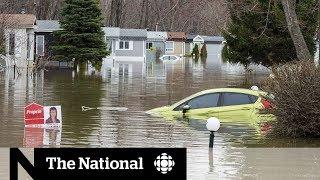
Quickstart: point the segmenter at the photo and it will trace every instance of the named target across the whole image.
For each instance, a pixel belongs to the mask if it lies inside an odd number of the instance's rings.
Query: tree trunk
[[[150,1],[146,0],[145,9],[145,15],[144,24],[144,28],[148,28],[149,14],[149,2]]]
[[[123,0],[118,0],[117,3],[116,17],[116,21],[115,26],[117,27],[121,27],[121,18],[122,14]]]
[[[120,27],[121,23],[122,8],[123,4],[123,0],[112,0],[111,3],[111,11],[109,21],[109,26],[118,27]]]
[[[291,38],[292,39],[296,50],[297,58],[300,60],[311,60],[312,58],[307,46],[300,28],[299,23],[295,9],[296,5],[296,0],[281,0],[282,5],[285,13],[287,24],[287,25]]]
[[[320,17],[320,0],[319,0],[317,5],[318,7],[318,18],[319,16],[318,21],[318,30],[317,34],[318,42],[318,62],[320,65],[320,19],[319,21]]]

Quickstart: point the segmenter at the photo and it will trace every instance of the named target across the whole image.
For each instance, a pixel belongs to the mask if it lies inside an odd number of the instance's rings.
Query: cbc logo
[[[154,161],[154,165],[158,171],[162,173],[163,174],[167,174],[170,170],[171,172],[172,168],[175,164],[175,163],[171,156],[166,153],[162,153],[161,155],[157,156],[156,160]]]

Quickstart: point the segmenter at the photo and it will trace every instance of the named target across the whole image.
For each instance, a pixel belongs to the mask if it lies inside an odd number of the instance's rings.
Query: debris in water
[[[82,111],[97,110],[113,111],[127,111],[128,108],[124,107],[100,107],[94,108],[83,106],[82,107]]]

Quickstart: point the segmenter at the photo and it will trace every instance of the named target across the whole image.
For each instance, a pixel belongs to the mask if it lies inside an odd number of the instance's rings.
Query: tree
[[[5,54],[5,37],[4,30],[0,28],[0,55],[3,54]]]
[[[199,56],[199,49],[198,44],[194,44],[196,45],[193,47],[192,54],[191,52],[192,57],[195,56],[197,60]]]
[[[206,44],[204,44],[201,49],[201,57],[203,58],[207,57],[207,51]]]
[[[281,0],[282,5],[284,10],[287,23],[287,25],[291,38],[292,39],[296,50],[297,58],[300,60],[311,60],[311,55],[309,51],[303,35],[300,28],[299,23],[296,12],[296,1],[294,0]]]
[[[121,23],[121,16],[123,12],[123,0],[112,0],[111,3],[111,11],[109,21],[109,26],[120,27]]]
[[[297,55],[294,44],[289,32],[286,21],[286,17],[281,2],[270,0],[250,0],[248,5],[244,3],[236,4],[230,3],[231,18],[231,22],[223,33],[227,43],[222,52],[223,59],[232,63],[240,63],[247,66],[251,63],[262,64],[266,66],[291,61],[297,59]],[[305,42],[310,53],[314,55],[315,49],[315,43],[314,38],[316,30],[318,18],[317,17],[318,11],[312,10],[316,8],[317,0],[309,0],[307,1],[299,1],[296,6],[296,13]]]
[[[75,60],[75,65],[84,62],[90,61],[94,67],[98,67],[102,62],[102,58],[106,57],[108,53],[104,39],[104,34],[101,28],[102,23],[101,12],[99,8],[98,2],[95,0],[66,0],[63,8],[61,14],[62,18],[60,21],[61,26],[63,30],[57,31],[54,34],[54,44],[52,48],[53,54],[55,59],[61,61],[68,61]]]

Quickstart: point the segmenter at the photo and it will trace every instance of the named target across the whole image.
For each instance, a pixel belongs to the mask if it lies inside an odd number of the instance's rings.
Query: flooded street
[[[106,60],[100,72],[94,71],[89,67],[77,72],[65,69],[43,71],[33,74],[22,71],[20,75],[14,74],[12,70],[0,72],[0,147],[186,147],[188,152],[188,179],[211,179],[231,177],[236,177],[240,174],[246,178],[255,178],[254,161],[250,157],[246,147],[300,147],[319,146],[319,140],[295,140],[281,140],[277,141],[265,139],[248,122],[222,123],[221,128],[216,135],[213,152],[209,153],[208,144],[209,134],[205,127],[205,120],[182,119],[169,120],[148,116],[144,111],[173,103],[194,93],[207,89],[223,87],[240,87],[247,83],[243,67],[222,62],[219,47],[217,47],[217,52],[212,54],[205,60],[193,60],[188,58],[172,62],[139,62]],[[47,105],[62,105],[63,129],[53,132],[24,128],[23,115],[23,109],[25,105],[32,102]],[[258,84],[261,80],[269,75],[269,71],[264,67],[253,66],[253,76],[248,79],[253,84]],[[123,112],[105,111],[102,107],[125,107],[129,109]],[[301,163],[307,163],[319,153],[310,151],[310,156],[301,157]],[[96,110],[82,111],[81,106],[96,108],[100,107],[103,110]],[[255,153],[265,152],[266,149],[254,148]],[[43,136],[48,132],[47,139]],[[288,158],[293,154],[288,153]],[[293,172],[292,178],[296,177]],[[300,170],[304,169],[296,167]]]

